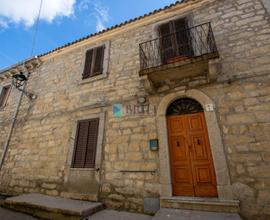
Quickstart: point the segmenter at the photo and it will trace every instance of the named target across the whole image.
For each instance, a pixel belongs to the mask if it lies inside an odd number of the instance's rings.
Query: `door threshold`
[[[191,201],[231,201],[229,200],[220,199],[217,197],[199,197],[183,196],[169,196],[165,197],[161,197],[161,199],[167,199],[171,200],[172,199],[176,200]]]
[[[164,208],[170,208],[183,209],[196,210],[205,211],[222,212],[235,213],[239,212],[239,201],[235,200],[226,200],[217,198],[209,197],[195,197],[177,196],[173,196],[171,197],[161,197],[160,199],[161,207]]]

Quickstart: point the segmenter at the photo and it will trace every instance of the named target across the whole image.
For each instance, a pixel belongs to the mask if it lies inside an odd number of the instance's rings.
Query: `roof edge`
[[[31,71],[37,67],[41,64],[41,60],[36,56],[35,56],[19,62],[15,64],[1,70],[0,71],[0,80],[6,79],[15,74],[21,71],[26,71],[24,70]]]
[[[85,40],[99,35],[124,26],[128,24],[130,24],[136,22],[145,18],[166,10],[170,9],[178,5],[194,1],[198,1],[196,0],[177,0],[176,2],[166,6],[162,8],[157,9],[143,15],[129,19],[130,20],[125,21],[110,27],[98,32],[93,33],[86,36],[78,39],[71,42],[55,48],[49,51],[38,55],[38,57],[42,57],[48,55],[57,51],[75,44]]]
[[[90,34],[84,37],[78,39],[71,42],[55,48],[44,53],[42,53],[33,57],[31,57],[17,63],[3,69],[1,70],[0,68],[0,75],[3,75],[4,73],[16,68],[17,67],[24,64],[25,63],[35,59],[38,59],[47,55],[51,54],[60,50],[88,39],[92,37],[94,37],[116,29],[143,19],[158,13],[172,8],[178,5],[184,4],[185,3],[197,1],[198,0],[177,0],[176,2],[159,9],[154,10],[141,16],[136,17],[120,23],[105,29],[101,31]]]

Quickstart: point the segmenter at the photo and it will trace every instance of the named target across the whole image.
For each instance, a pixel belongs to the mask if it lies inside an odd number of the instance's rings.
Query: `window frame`
[[[69,145],[69,149],[68,156],[65,167],[65,170],[67,174],[67,179],[71,172],[82,171],[82,172],[86,171],[88,172],[96,171],[101,168],[102,158],[103,144],[105,128],[106,111],[102,111],[101,113],[91,114],[87,114],[83,116],[79,117],[76,117],[72,119],[72,128]],[[99,118],[99,126],[98,133],[97,146],[96,153],[95,168],[73,168],[72,165],[73,157],[73,153],[75,149],[75,144],[77,131],[77,127],[78,121],[93,119],[94,118]]]
[[[192,43],[189,36],[189,31],[190,25],[189,18],[186,16],[183,17],[179,17],[172,19],[168,20],[165,22],[160,23],[157,27],[157,32],[158,36],[160,39],[160,44],[161,52],[160,50],[161,56],[161,62],[166,65],[169,60],[182,55],[193,56],[194,53]],[[186,33],[185,41],[185,42],[179,40],[179,36],[178,35],[179,33],[176,25],[179,21],[181,22],[183,26],[183,30],[186,30],[185,35]],[[164,37],[168,36],[170,38],[171,46],[164,49],[167,49],[163,51],[162,46],[163,37]],[[169,33],[168,33],[164,35],[161,34],[161,27],[166,25],[169,29]],[[167,51],[172,52],[172,56],[168,58],[164,55],[165,52],[165,55]]]
[[[111,43],[110,41],[106,41],[100,43],[94,44],[85,48],[83,51],[83,57],[81,65],[81,71],[79,84],[84,84],[99,80],[103,79],[108,77],[109,61],[110,55],[110,49]],[[101,74],[95,75],[87,78],[83,78],[84,68],[85,67],[86,55],[87,51],[92,49],[100,47],[100,46],[104,46],[103,59],[103,66],[102,70],[103,70]]]
[[[1,106],[0,104],[0,110],[5,108],[7,106],[7,102],[11,92],[12,88],[12,84],[6,84],[2,86],[0,86],[0,97],[2,96],[3,90],[4,89],[7,87],[9,87],[7,93],[4,98],[4,100],[2,104]]]
[[[71,164],[71,168],[77,169],[91,169],[95,168],[96,158],[98,143],[99,130],[100,122],[100,118],[97,117],[95,118],[86,119],[82,120],[78,120],[77,123],[76,136],[74,144],[73,153]],[[97,124],[98,123],[96,132],[97,132],[96,136],[94,152],[93,151],[94,162],[93,166],[89,167],[86,166],[87,161],[86,160],[87,150],[87,146],[86,146],[84,158],[84,165],[81,167],[77,167],[75,163],[75,159],[77,151],[78,144],[77,144],[79,140],[79,129],[80,123],[87,122],[89,123],[95,120],[97,120]],[[89,140],[89,131],[88,129],[87,144]],[[89,126],[88,124],[88,128],[89,130]]]
[[[160,37],[159,30],[159,28],[160,26],[170,22],[173,21],[181,19],[186,19],[187,23],[189,27],[193,27],[195,24],[194,20],[194,16],[192,12],[190,11],[188,11],[184,13],[183,14],[171,17],[157,22],[152,25],[152,30],[154,34],[153,33],[153,38],[155,38],[155,39]],[[162,63],[162,59],[160,56],[160,63]]]
[[[85,54],[84,70],[82,76],[83,81],[85,79],[87,79],[93,77],[94,77],[103,73],[103,65],[104,59],[105,45],[101,45],[103,46],[98,46],[87,50]],[[85,74],[86,64],[86,60],[88,52],[92,51],[91,58],[91,63],[89,73]],[[95,71],[97,59],[98,55],[97,57],[98,51],[100,48],[102,53],[100,59],[101,59],[100,70],[95,72]]]

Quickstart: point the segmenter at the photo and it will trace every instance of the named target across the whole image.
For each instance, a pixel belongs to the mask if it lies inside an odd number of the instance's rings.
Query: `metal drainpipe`
[[[4,161],[5,157],[7,153],[8,148],[11,138],[13,131],[17,118],[18,112],[19,112],[19,108],[21,104],[23,96],[23,92],[25,89],[27,82],[23,85],[23,86],[22,90],[20,94],[19,100],[15,110],[14,115],[12,119],[11,127],[10,128],[7,139],[5,143],[3,152],[1,156],[0,163],[0,169],[1,171]],[[29,77],[30,73],[29,75],[29,72],[27,77]]]

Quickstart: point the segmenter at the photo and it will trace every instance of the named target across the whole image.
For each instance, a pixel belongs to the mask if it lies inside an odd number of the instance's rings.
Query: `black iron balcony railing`
[[[207,23],[199,25],[170,34],[140,44],[140,69],[142,70],[154,67],[158,67],[163,65],[172,63],[192,58],[198,57],[209,54],[216,54],[218,53],[215,40],[213,33],[212,28],[210,23]]]

